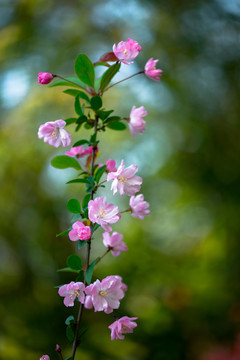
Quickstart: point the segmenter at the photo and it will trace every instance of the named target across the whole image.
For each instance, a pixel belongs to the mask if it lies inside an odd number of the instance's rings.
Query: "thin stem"
[[[72,349],[72,355],[71,353],[72,360],[74,360],[75,355],[77,346],[79,329],[82,316],[84,306],[81,302],[79,309],[76,326],[73,344]],[[86,273],[88,269],[90,260],[91,243],[91,239],[90,238],[87,242],[86,264],[86,266],[84,276],[84,285],[86,285]],[[95,151],[97,146],[96,143],[96,137],[95,139],[95,143],[93,146],[92,153],[91,166],[90,171],[90,175],[93,176],[94,171],[95,155]],[[94,132],[97,137],[97,130],[98,122],[99,118],[97,114],[95,116],[94,128]],[[93,200],[95,190],[92,190],[91,195],[91,200]]]
[[[125,213],[131,211],[131,208],[127,208],[129,209],[119,212],[121,213]]]
[[[141,71],[130,76],[115,83],[106,88],[104,92],[105,92],[109,89],[118,84],[131,78],[137,75],[144,73],[144,70]]]
[[[97,259],[96,265],[109,253],[112,249],[113,248],[109,247],[98,260]]]
[[[89,171],[88,170],[81,160],[78,159],[79,164],[80,164],[84,171],[85,171],[90,175]]]
[[[78,84],[65,78],[61,76],[52,74],[54,78],[55,77],[59,77],[58,78],[70,83],[74,85],[75,86],[79,87],[88,92],[85,88]]]

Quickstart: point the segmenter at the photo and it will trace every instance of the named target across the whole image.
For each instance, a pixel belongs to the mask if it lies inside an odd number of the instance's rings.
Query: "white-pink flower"
[[[156,65],[159,60],[159,59],[154,60],[153,58],[150,58],[145,65],[144,70],[145,74],[150,78],[156,81],[160,81],[160,76],[163,74],[160,74],[164,71],[160,69],[156,69]]]
[[[125,165],[123,160],[122,159],[121,163],[116,172],[112,172],[108,174],[107,178],[107,182],[113,180],[111,187],[113,191],[114,196],[118,190],[120,194],[121,195],[126,194],[130,196],[135,195],[135,193],[139,191],[141,187],[142,182],[142,178],[134,174],[138,171],[138,169],[137,165],[132,165],[124,169]]]
[[[41,72],[38,75],[38,80],[39,84],[46,84],[50,83],[54,76],[51,73]]]
[[[70,145],[71,141],[71,136],[69,132],[62,128],[64,128],[66,124],[65,120],[60,119],[53,122],[47,122],[39,127],[38,135],[39,139],[43,139],[44,141],[57,148],[62,145],[64,147]]]
[[[78,221],[77,221],[72,225],[72,229],[69,233],[69,236],[70,240],[74,241],[83,240],[87,240],[91,238],[91,228],[88,226],[86,226],[82,223]]]
[[[148,208],[149,207],[149,203],[145,201],[144,200],[144,196],[143,194],[139,194],[135,196],[131,196],[129,204],[130,205],[131,215],[142,220],[144,219],[144,216],[149,215],[150,211]]]
[[[141,134],[145,131],[145,127],[146,123],[142,118],[142,117],[147,116],[147,112],[144,107],[144,106],[137,108],[134,106],[133,106],[130,113],[130,118],[128,123],[129,127],[132,137],[135,137],[137,133]]]
[[[124,285],[120,276],[109,276],[101,281],[97,279],[94,283],[86,287],[85,292],[87,296],[85,303],[85,307],[89,308],[94,307],[94,311],[103,311],[106,313],[111,313],[115,309],[119,308],[120,304],[120,300],[124,297]]]
[[[119,339],[123,340],[125,337],[123,336],[127,333],[133,333],[133,329],[138,326],[137,325],[135,321],[135,320],[139,319],[136,317],[130,318],[126,316],[123,317],[117,320],[108,327],[111,331],[111,338],[112,342],[114,339]]]
[[[106,197],[97,197],[96,199],[92,200],[89,201],[88,206],[88,210],[89,218],[91,222],[99,224],[105,231],[110,232],[112,231],[112,227],[109,224],[115,223],[120,219],[121,215],[120,215],[118,207],[112,204],[107,204]]]
[[[72,281],[68,284],[66,284],[62,286],[59,288],[58,293],[61,297],[64,297],[64,304],[66,307],[70,307],[74,306],[74,302],[76,297],[77,297],[79,301],[83,304],[85,300],[85,293],[84,295],[85,285],[81,282],[76,282],[76,283]]]
[[[50,360],[50,357],[48,355],[44,355],[39,359],[42,360]]]
[[[130,39],[129,38],[126,42],[122,41],[117,44],[117,47],[114,43],[113,47],[113,51],[115,55],[118,59],[120,61],[123,63],[128,65],[132,63],[132,61],[129,61],[135,59],[136,57],[142,49],[140,45],[134,40]]]
[[[111,250],[113,256],[119,256],[122,250],[123,251],[127,251],[128,249],[126,245],[123,241],[123,235],[116,232],[113,232],[111,236],[108,232],[104,232],[106,233],[103,233],[103,243],[105,247]]]
[[[78,158],[84,157],[86,155],[92,155],[92,152],[93,146],[89,146],[89,147],[85,149],[80,145],[80,146],[73,147],[69,150],[71,151],[66,151],[66,155],[73,157],[76,156]]]

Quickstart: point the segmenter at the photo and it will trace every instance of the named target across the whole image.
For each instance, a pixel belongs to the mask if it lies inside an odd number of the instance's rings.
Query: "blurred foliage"
[[[131,107],[143,105],[148,110],[147,129],[143,136],[132,139],[129,133],[119,133],[109,130],[101,136],[101,163],[108,158],[125,159],[127,164],[137,163],[144,182],[142,191],[151,205],[151,215],[142,222],[125,214],[122,221],[114,227],[123,234],[130,251],[113,260],[110,255],[97,268],[96,274],[99,278],[112,274],[120,274],[128,287],[126,297],[122,300],[118,315],[139,316],[138,326],[133,334],[127,336],[125,341],[111,341],[108,326],[112,321],[110,315],[85,310],[83,327],[90,324],[90,329],[75,359],[172,360],[198,359],[213,346],[233,344],[240,327],[240,287],[239,283],[240,261],[239,225],[240,165],[239,39],[240,11],[238,0],[208,0],[195,1],[159,0],[132,0],[124,2],[119,0],[67,0],[1,0],[0,5],[0,100],[1,104],[0,143],[0,225],[1,250],[0,254],[1,290],[0,357],[7,360],[40,358],[41,354],[49,354],[52,359],[57,359],[54,349],[57,342],[63,347],[65,357],[70,354],[64,331],[64,320],[74,310],[65,308],[54,287],[69,280],[69,275],[57,274],[56,269],[65,266],[66,255],[75,250],[66,237],[56,238],[56,234],[68,228],[70,217],[65,205],[70,198],[82,198],[81,185],[63,185],[71,178],[72,172],[53,169],[49,164],[56,151],[36,138],[40,123],[73,116],[73,98],[62,93],[60,88],[52,89],[38,85],[36,79],[40,70],[72,77],[74,59],[80,53],[86,53],[94,61],[106,51],[110,51],[113,44],[130,37],[138,41],[144,50],[131,67],[122,66],[120,78],[142,69],[149,57],[160,58],[159,65],[164,71],[161,83],[155,83],[142,75],[112,89],[104,96],[105,108],[115,108],[119,115],[128,116]],[[100,236],[94,243],[93,258],[104,251]],[[127,203],[127,198],[116,195],[114,199],[123,209]],[[84,138],[89,135],[85,130],[79,135]],[[57,154],[64,154],[64,149],[58,149]]]

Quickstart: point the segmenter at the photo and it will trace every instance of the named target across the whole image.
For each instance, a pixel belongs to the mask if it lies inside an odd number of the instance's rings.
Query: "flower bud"
[[[54,76],[50,73],[48,73],[40,72],[38,75],[38,80],[39,84],[46,84],[50,83]]]

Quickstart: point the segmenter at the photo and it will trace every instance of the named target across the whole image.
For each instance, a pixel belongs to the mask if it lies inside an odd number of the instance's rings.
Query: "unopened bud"
[[[50,73],[46,73],[40,72],[38,75],[38,82],[41,84],[46,84],[50,83],[54,76],[52,76],[54,75]]]

